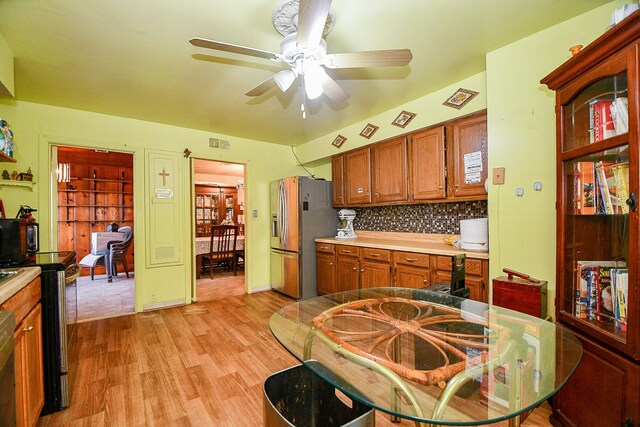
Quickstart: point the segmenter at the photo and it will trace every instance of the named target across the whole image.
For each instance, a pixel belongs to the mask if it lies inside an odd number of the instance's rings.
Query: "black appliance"
[[[65,252],[40,252],[30,255],[26,261],[20,265],[24,267],[38,266],[42,269],[41,276],[43,347],[45,401],[42,414],[48,414],[62,409],[68,406],[70,402],[70,392],[77,364],[77,350],[75,346],[75,332],[77,320],[77,294],[76,279],[79,275],[80,269],[76,261],[76,253],[71,251]]]
[[[15,266],[25,261],[28,255],[27,248],[27,229],[28,219],[20,218],[22,219],[0,219],[0,264],[6,266]]]

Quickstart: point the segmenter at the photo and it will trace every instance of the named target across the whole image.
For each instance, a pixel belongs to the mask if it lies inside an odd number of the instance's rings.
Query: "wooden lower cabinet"
[[[337,292],[336,271],[335,263],[336,265],[335,245],[323,243],[316,243],[316,252],[317,292],[320,295],[335,293]]]
[[[465,262],[465,285],[469,290],[470,294],[469,298],[473,300],[488,302],[488,260],[484,260],[467,258]],[[436,269],[434,283],[450,282],[451,278],[451,257],[447,256],[436,256]]]
[[[359,262],[358,258],[342,255],[338,255],[336,265],[336,284],[338,293],[350,290],[355,290],[359,289],[359,277],[360,273]]]
[[[36,278],[20,291],[0,306],[0,310],[12,310],[16,318],[16,328],[14,334],[15,390],[16,396],[16,425],[20,427],[24,426],[31,427],[36,425],[44,404],[44,380],[42,338],[42,313],[40,301],[40,278]]]
[[[395,267],[394,274],[394,286],[400,287],[415,288],[417,289],[429,286],[431,283],[431,270],[419,267],[414,267],[403,265],[399,265]]]
[[[618,355],[574,332],[583,345],[583,354],[580,363],[573,374],[552,400],[553,413],[549,420],[555,426],[570,426],[589,427],[612,426],[637,426],[640,420],[640,365]]]
[[[391,276],[391,267],[389,262],[379,262],[367,260],[363,260],[362,264],[360,280],[361,284],[361,288],[388,287],[392,285]]]

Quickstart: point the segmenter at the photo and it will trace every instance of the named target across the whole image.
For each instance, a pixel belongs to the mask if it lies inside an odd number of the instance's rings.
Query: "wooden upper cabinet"
[[[410,173],[409,189],[410,193],[410,200],[415,201],[438,199],[442,199],[446,197],[445,163],[445,151],[444,126],[430,129],[415,134],[411,137],[409,145]]]
[[[345,153],[344,156],[345,186],[346,198],[347,205],[362,204],[372,203],[371,192],[371,147],[368,146],[363,148]]]
[[[333,205],[337,207],[338,206],[342,206],[345,204],[344,189],[344,158],[345,158],[344,154],[340,154],[332,157],[332,171],[333,193]]]
[[[386,142],[373,145],[372,159],[373,171],[373,195],[372,199],[373,203],[404,201],[408,200],[407,169],[407,143],[405,137],[401,137]]]
[[[482,196],[487,194],[484,183],[487,178],[488,163],[487,154],[487,130],[486,113],[473,116],[452,122],[451,127],[451,136],[447,142],[447,155],[449,162],[448,168],[449,190],[449,195],[453,197]]]

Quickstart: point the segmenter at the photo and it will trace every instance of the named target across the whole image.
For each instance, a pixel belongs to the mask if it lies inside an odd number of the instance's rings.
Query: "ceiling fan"
[[[278,72],[247,92],[247,96],[259,96],[277,85],[281,91],[285,92],[297,78],[301,77],[307,98],[314,99],[324,94],[333,102],[340,103],[349,98],[349,94],[334,80],[326,73],[325,68],[333,69],[390,66],[405,66],[413,59],[410,49],[399,49],[327,54],[327,45],[323,37],[330,32],[335,21],[335,15],[331,7],[331,0],[281,0],[276,5],[273,12],[273,25],[284,37],[280,47],[280,53],[276,53],[203,38],[191,38],[190,43],[195,46],[247,55],[284,63],[288,68]],[[304,117],[304,101],[302,107]]]

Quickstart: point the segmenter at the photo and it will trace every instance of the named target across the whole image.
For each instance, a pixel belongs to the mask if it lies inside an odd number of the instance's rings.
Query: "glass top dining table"
[[[276,339],[294,356],[312,371],[351,398],[394,416],[433,425],[482,425],[508,419],[511,426],[519,425],[519,414],[537,406],[558,391],[572,374],[581,359],[582,346],[573,334],[559,325],[522,313],[475,301],[423,290],[390,287],[357,290],[317,297],[293,303],[282,308],[271,316],[269,326]]]

